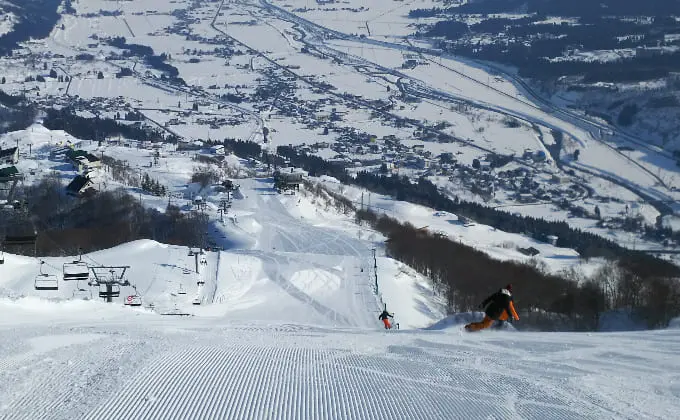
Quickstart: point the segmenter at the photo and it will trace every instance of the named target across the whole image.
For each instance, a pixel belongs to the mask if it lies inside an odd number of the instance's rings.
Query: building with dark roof
[[[67,194],[73,196],[82,197],[90,193],[90,192],[94,192],[94,188],[92,186],[93,182],[88,178],[82,175],[78,175],[67,185],[66,190]]]
[[[19,151],[17,147],[13,147],[6,149],[0,149],[0,164],[15,165],[19,160]]]

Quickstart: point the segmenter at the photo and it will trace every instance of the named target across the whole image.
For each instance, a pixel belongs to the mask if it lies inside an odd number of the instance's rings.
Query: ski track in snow
[[[505,332],[465,334],[455,332],[396,331],[382,334],[350,328],[342,329],[296,324],[241,323],[220,325],[197,319],[179,323],[175,319],[153,318],[151,322],[84,323],[78,327],[56,326],[0,331],[14,338],[18,345],[0,360],[0,418],[5,419],[251,419],[453,419],[670,419],[680,410],[678,386],[680,363],[673,352],[680,342],[680,333],[666,331],[651,333],[637,343],[622,335],[524,334]],[[598,369],[598,361],[610,362],[612,368]],[[635,359],[637,351],[646,354]],[[56,339],[61,345],[49,345]]]

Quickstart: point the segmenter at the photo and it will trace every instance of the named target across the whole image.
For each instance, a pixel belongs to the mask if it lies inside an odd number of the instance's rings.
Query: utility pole
[[[200,253],[196,252],[198,253],[194,253],[195,259],[195,271],[198,275],[199,273],[198,258],[198,254]]]
[[[377,267],[376,250],[374,247],[372,250],[374,262],[374,268],[375,286],[375,291],[376,295],[377,295],[379,291],[378,282]]]

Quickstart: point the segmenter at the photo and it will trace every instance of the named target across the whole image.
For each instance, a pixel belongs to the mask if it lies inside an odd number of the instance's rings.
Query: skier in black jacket
[[[501,289],[483,301],[479,308],[485,308],[485,316],[483,321],[471,323],[465,326],[466,331],[478,331],[490,327],[496,320],[505,321],[512,316],[516,320],[520,320],[514,307],[512,293],[512,285],[508,284],[505,288]]]

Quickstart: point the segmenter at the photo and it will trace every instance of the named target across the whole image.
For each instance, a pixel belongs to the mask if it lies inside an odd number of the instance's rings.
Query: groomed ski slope
[[[33,291],[33,279],[40,267],[36,259],[6,254],[0,269],[0,383],[0,419],[586,419],[671,419],[680,414],[680,330],[607,334],[531,333],[488,331],[477,334],[462,334],[459,324],[438,323],[435,329],[424,329],[443,317],[441,306],[425,280],[390,258],[378,257],[378,275],[383,296],[403,329],[384,332],[376,319],[380,305],[373,291],[372,248],[381,238],[363,230],[345,216],[311,203],[309,197],[273,194],[269,180],[239,180],[241,191],[224,223],[215,223],[210,233],[230,246],[226,251],[203,253],[198,274],[187,248],[140,241],[83,256],[89,264],[130,265],[128,278],[142,296],[145,305],[134,309],[121,305],[131,288],[123,288],[113,305],[72,296],[79,286],[61,281],[59,291]],[[56,270],[73,258],[47,258],[43,271]],[[160,313],[190,314],[194,316],[164,316]],[[197,297],[202,305],[191,304]]]
[[[26,309],[13,312],[32,323],[2,327],[2,359],[0,363],[0,417],[8,419],[274,419],[676,419],[680,404],[680,368],[677,356],[678,330],[631,334],[562,334],[489,332],[466,336],[456,331],[403,331],[381,332],[305,325],[297,323],[254,322],[224,323],[202,318],[181,319],[129,312],[119,308],[82,308],[73,319],[50,322],[50,316]],[[75,311],[65,305],[52,311]]]

